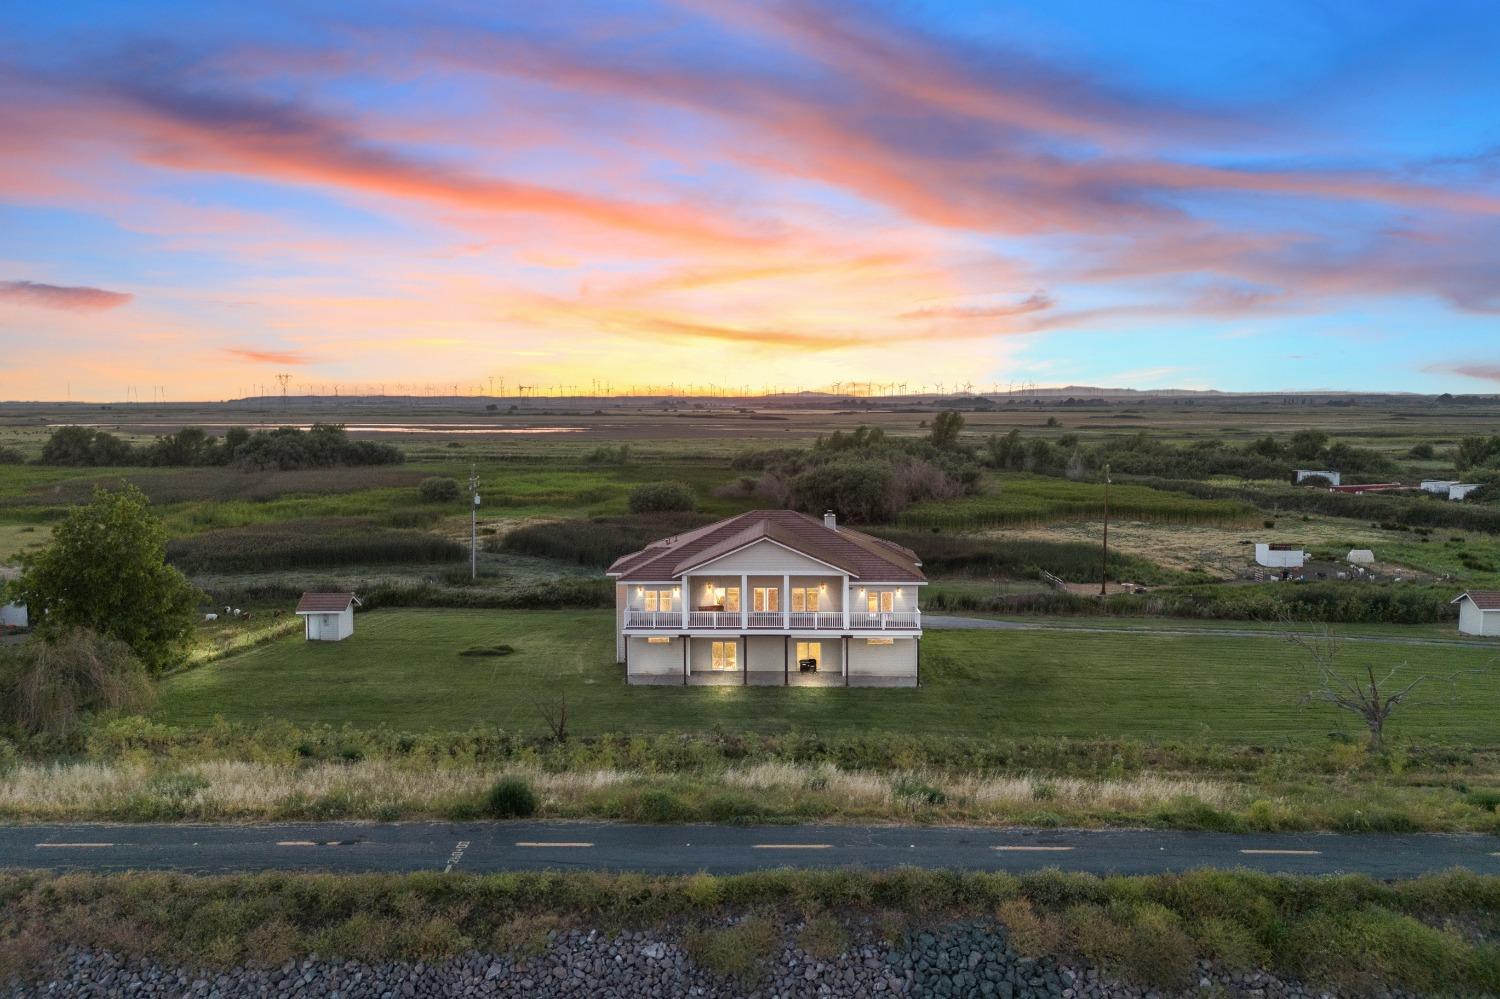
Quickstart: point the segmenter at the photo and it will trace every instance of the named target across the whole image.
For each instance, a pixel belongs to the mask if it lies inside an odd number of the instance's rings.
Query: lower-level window
[[[647,644],[670,644],[672,640],[671,638],[662,636],[651,636],[647,638]]]
[[[737,669],[737,658],[738,642],[719,642],[712,642],[711,655],[711,668],[717,670],[732,670]]]
[[[821,657],[821,642],[798,642],[796,646],[797,650],[797,658],[798,662],[810,659],[819,664]]]
[[[867,640],[867,644],[871,646],[888,646],[894,644],[894,639],[890,638],[871,638]]]

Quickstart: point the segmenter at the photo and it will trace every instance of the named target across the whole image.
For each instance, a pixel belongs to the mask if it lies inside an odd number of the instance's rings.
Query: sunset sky
[[[0,8],[0,398],[97,399],[237,397],[289,371],[294,391],[437,385],[651,385],[813,388],[846,381],[1005,388],[1014,383],[1275,390],[1326,389],[1488,392],[1500,387],[1500,7],[1491,0],[1378,0],[918,2],[465,2],[48,3],[18,0]]]

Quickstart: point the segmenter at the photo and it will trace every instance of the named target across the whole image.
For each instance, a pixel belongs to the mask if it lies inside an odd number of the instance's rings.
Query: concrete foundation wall
[[[894,639],[891,645],[871,645],[867,639],[852,637],[849,641],[850,676],[917,677],[917,643],[915,639]]]
[[[682,673],[682,638],[673,638],[663,644],[652,643],[643,637],[629,637],[628,642],[628,674],[630,678],[668,675],[680,677]]]

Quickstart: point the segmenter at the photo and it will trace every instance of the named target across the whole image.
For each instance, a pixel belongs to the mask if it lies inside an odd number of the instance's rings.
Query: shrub
[[[759,976],[764,961],[773,953],[778,937],[774,924],[764,916],[752,915],[738,923],[724,928],[694,929],[685,934],[683,941],[684,949],[692,960],[701,967],[722,977],[731,977],[747,984]]]
[[[692,487],[685,483],[673,481],[643,483],[632,488],[628,500],[629,508],[632,513],[693,512],[697,510],[697,497]]]
[[[430,477],[422,480],[418,488],[421,499],[426,502],[456,502],[460,496],[460,487],[458,482],[452,478],[442,477]]]
[[[798,935],[797,941],[802,950],[818,960],[829,961],[844,953],[850,945],[850,937],[841,923],[831,916],[824,914],[811,918]]]
[[[150,702],[153,693],[144,667],[125,643],[83,628],[71,628],[46,637],[32,637],[19,652],[0,662],[0,718],[27,732],[65,738],[73,733],[85,716],[105,711],[141,709]]]
[[[1062,939],[1062,926],[1047,914],[1038,914],[1028,899],[1014,898],[1001,903],[997,912],[998,917],[1008,930],[1010,942],[1014,950],[1022,956],[1036,958],[1056,954],[1060,947]]]
[[[527,781],[518,777],[508,777],[500,780],[490,789],[485,802],[485,814],[492,818],[503,819],[528,818],[537,811],[538,801],[535,793]]]
[[[26,460],[25,454],[16,448],[6,447],[0,447],[0,465],[24,464]]]
[[[642,821],[665,824],[683,821],[688,815],[687,806],[677,794],[661,789],[651,789],[642,793],[637,800],[635,808],[636,818]]]

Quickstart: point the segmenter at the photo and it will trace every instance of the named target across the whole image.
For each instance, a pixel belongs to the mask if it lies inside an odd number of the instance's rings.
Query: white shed
[[[1460,605],[1459,624],[1459,632],[1463,634],[1490,637],[1500,637],[1500,592],[1471,590],[1464,593],[1451,602]]]
[[[1347,559],[1347,563],[1358,565],[1369,565],[1374,563],[1375,558],[1372,550],[1364,549],[1355,549],[1348,552]]]
[[[15,602],[0,605],[0,628],[26,628],[28,624],[28,614],[26,605]]]
[[[1299,545],[1261,542],[1256,544],[1256,561],[1258,565],[1270,568],[1303,568],[1306,555]]]
[[[1455,501],[1461,501],[1467,498],[1469,494],[1483,486],[1483,483],[1469,483],[1455,482],[1450,485],[1448,491],[1448,499]]]
[[[1425,492],[1446,497],[1452,487],[1459,483],[1455,480],[1422,480],[1419,487]]]
[[[1341,484],[1340,472],[1329,470],[1307,469],[1296,469],[1295,474],[1295,483],[1301,484],[1306,479],[1318,477],[1326,479],[1329,485],[1336,486]]]
[[[353,635],[353,608],[361,603],[353,592],[338,593],[306,593],[302,595],[295,613],[304,619],[306,641],[338,641]]]

